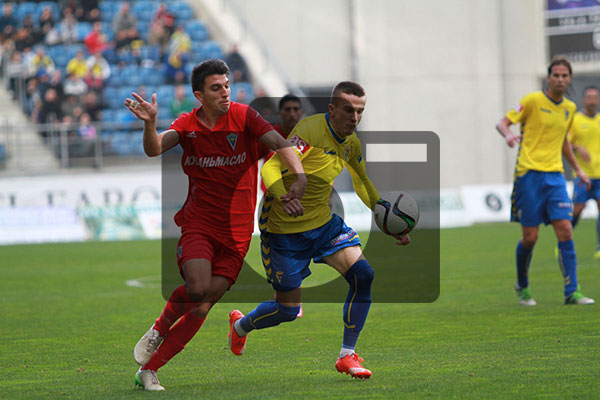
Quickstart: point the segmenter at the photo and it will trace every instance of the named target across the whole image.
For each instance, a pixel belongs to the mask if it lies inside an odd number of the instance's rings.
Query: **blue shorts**
[[[600,199],[600,179],[591,179],[591,188],[587,191],[585,185],[578,176],[574,181],[573,196],[573,203],[586,203],[589,199],[593,199],[597,200]]]
[[[572,204],[569,198],[566,188],[566,181],[562,172],[544,172],[531,170],[522,176],[515,179],[512,196],[511,221],[519,222],[524,226],[537,226],[542,223],[549,224],[552,220],[572,219]]]
[[[331,219],[327,223],[320,227],[304,232],[289,234],[281,234],[265,232],[261,233],[261,254],[268,281],[276,291],[290,291],[299,287],[304,279],[311,274],[309,267],[311,259],[316,263],[323,262],[323,258],[334,253],[343,248],[352,246],[361,245],[358,234],[351,228],[347,226],[339,216],[333,214]]]

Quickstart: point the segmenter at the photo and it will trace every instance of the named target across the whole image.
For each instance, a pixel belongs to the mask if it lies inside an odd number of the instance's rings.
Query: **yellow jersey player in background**
[[[547,90],[527,94],[515,109],[508,112],[496,126],[510,148],[520,142],[512,198],[511,221],[520,222],[522,229],[522,237],[516,249],[517,282],[515,287],[521,305],[532,306],[536,305],[529,288],[528,274],[533,248],[537,240],[540,223],[552,224],[558,240],[558,262],[564,278],[565,304],[593,304],[594,300],[583,295],[577,283],[577,264],[571,220],[572,216],[572,207],[566,188],[561,152],[573,166],[578,177],[589,187],[589,179],[579,166],[566,137],[576,110],[575,104],[563,95],[571,83],[572,69],[567,58],[554,58],[548,68]],[[520,123],[521,135],[514,135],[509,128],[513,123]]]
[[[361,145],[355,130],[361,119],[366,105],[366,94],[362,86],[353,82],[340,82],[332,91],[328,113],[309,116],[298,123],[288,137],[301,159],[307,178],[307,186],[302,201],[303,215],[289,217],[285,215],[288,207],[297,207],[300,202],[296,200],[286,202],[279,200],[294,177],[285,168],[277,154],[266,163],[261,173],[268,190],[259,221],[263,262],[269,280],[276,292],[276,300],[266,301],[245,316],[238,309],[230,312],[230,348],[234,354],[241,355],[245,348],[247,335],[250,331],[275,326],[295,319],[300,306],[302,281],[311,274],[309,267],[311,259],[318,263],[327,263],[341,274],[350,285],[343,311],[344,330],[342,347],[335,366],[339,372],[349,374],[355,378],[368,379],[372,372],[362,366],[363,361],[354,351],[357,340],[366,320],[371,302],[371,284],[374,277],[374,271],[361,252],[359,235],[337,215],[331,213],[329,202],[333,182],[346,166],[350,170],[355,190],[363,202],[372,210],[380,199],[377,191],[366,174],[366,165],[362,156]],[[397,237],[399,246],[410,244],[410,236]]]
[[[588,176],[591,180],[591,188],[587,190],[585,185],[578,177],[574,181],[573,201],[574,205],[572,225],[575,227],[584,208],[588,199],[594,199],[597,203],[600,211],[600,114],[596,113],[600,102],[600,90],[596,87],[591,86],[584,89],[583,94],[583,112],[578,112],[575,114],[569,137],[573,149],[577,160],[582,169]],[[597,238],[597,245],[594,257],[600,260],[600,214],[596,223]]]

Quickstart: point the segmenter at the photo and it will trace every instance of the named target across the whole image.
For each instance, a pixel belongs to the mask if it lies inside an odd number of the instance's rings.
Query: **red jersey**
[[[253,221],[256,203],[258,144],[257,139],[274,128],[261,117],[259,113],[247,105],[231,102],[228,112],[220,117],[213,129],[209,129],[200,122],[197,117],[198,108],[183,114],[173,122],[169,129],[177,131],[183,152],[181,163],[184,172],[189,178],[188,196],[183,207],[175,216],[175,222],[182,227],[182,231],[191,230],[207,232],[222,240],[247,241],[253,230]]]

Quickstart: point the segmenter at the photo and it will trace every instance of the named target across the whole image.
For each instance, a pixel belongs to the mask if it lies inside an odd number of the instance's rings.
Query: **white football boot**
[[[159,332],[155,329],[154,330],[154,324],[143,336],[136,345],[134,349],[134,356],[136,363],[142,366],[146,364],[150,359],[152,355],[163,341],[164,337],[159,336]]]
[[[164,391],[165,389],[160,383],[157,377],[156,371],[151,370],[147,369],[148,370],[142,370],[141,367],[136,374],[135,379],[135,384],[144,388],[144,390],[153,391]]]

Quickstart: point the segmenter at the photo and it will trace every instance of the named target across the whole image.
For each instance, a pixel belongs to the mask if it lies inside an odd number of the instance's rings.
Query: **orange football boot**
[[[351,355],[347,355],[342,358],[338,358],[336,362],[335,366],[338,372],[348,374],[357,379],[369,379],[372,374],[370,370],[364,368],[361,363],[365,361],[355,353]]]
[[[239,319],[243,318],[245,316],[238,310],[234,310],[229,313],[230,330],[228,337],[230,350],[236,355],[241,356],[244,352],[246,345],[247,336],[242,337],[238,335],[234,328],[234,323]]]

